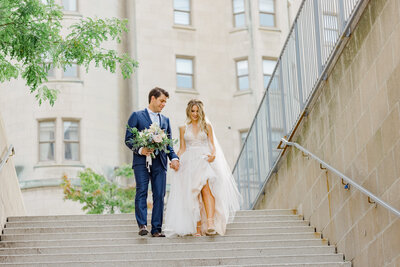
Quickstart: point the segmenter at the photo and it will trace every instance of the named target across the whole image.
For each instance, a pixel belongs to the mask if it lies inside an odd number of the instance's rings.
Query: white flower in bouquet
[[[163,136],[162,138],[161,134],[155,134],[157,135],[153,135],[153,141],[156,143],[161,143],[163,140]]]

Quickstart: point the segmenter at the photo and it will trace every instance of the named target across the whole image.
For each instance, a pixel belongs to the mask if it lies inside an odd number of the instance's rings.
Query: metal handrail
[[[4,160],[3,158],[0,162],[0,171],[1,171],[3,167],[8,161],[11,156],[15,155],[15,150],[13,145],[10,145],[6,155],[5,154]]]
[[[293,142],[290,142],[283,138],[281,139],[284,144],[288,146],[293,146],[295,147],[304,153],[310,156],[314,159],[316,160],[323,166],[344,180],[349,184],[353,186],[366,195],[371,199],[372,199],[377,203],[378,203],[387,209],[395,214],[400,217],[400,211],[397,210],[366,189],[351,179],[322,160],[306,149],[297,143]]]

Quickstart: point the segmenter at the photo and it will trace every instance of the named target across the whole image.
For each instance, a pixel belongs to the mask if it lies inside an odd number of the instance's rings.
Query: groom
[[[167,156],[171,161],[170,167],[175,170],[179,170],[179,158],[175,153],[172,147],[168,146],[169,153],[167,154],[163,151],[157,154],[153,160],[149,172],[146,166],[146,156],[151,154],[154,150],[144,147],[137,149],[132,149],[132,145],[128,142],[134,135],[127,129],[125,137],[125,143],[133,152],[133,162],[132,167],[134,171],[136,183],[135,212],[136,218],[139,228],[139,235],[143,236],[148,234],[147,225],[147,205],[148,185],[150,180],[153,197],[153,205],[151,223],[151,233],[153,237],[166,237],[162,232],[162,228],[164,205],[164,199],[166,188]],[[159,114],[165,106],[169,95],[167,91],[161,88],[155,87],[149,93],[148,99],[149,103],[148,107],[143,110],[133,112],[128,121],[129,128],[135,127],[140,131],[146,128],[149,128],[152,123],[158,123],[161,129],[165,130],[169,138],[171,138],[171,129],[168,117]]]

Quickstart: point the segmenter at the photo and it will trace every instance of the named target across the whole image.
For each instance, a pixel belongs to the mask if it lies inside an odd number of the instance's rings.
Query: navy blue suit
[[[151,222],[152,227],[151,232],[153,234],[157,232],[161,233],[162,228],[164,204],[164,200],[166,189],[166,175],[168,163],[167,157],[171,160],[178,157],[175,153],[172,147],[168,146],[169,153],[167,154],[163,151],[153,158],[150,173],[146,167],[146,156],[138,154],[138,149],[133,149],[132,144],[128,143],[129,139],[133,137],[133,134],[127,129],[125,137],[125,143],[133,152],[133,162],[132,167],[134,171],[136,183],[135,212],[136,219],[139,226],[143,225],[147,225],[147,205],[148,185],[150,180],[153,197],[153,206]],[[152,123],[147,109],[146,109],[135,112],[133,112],[128,121],[128,125],[131,127],[136,127],[140,132],[144,129],[149,128]],[[161,114],[160,113],[161,125],[160,123],[161,129],[165,130],[166,134],[171,138],[171,129],[169,119]]]

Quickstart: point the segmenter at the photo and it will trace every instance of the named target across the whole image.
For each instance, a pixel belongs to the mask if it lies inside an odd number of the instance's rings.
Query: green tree
[[[65,175],[64,175],[62,184],[65,200],[70,199],[68,200],[78,201],[84,205],[82,209],[89,214],[98,214],[109,213],[113,214],[118,211],[122,213],[129,213],[134,211],[135,188],[131,186],[125,187],[120,187],[117,183],[108,180],[102,175],[96,173],[92,170],[88,168],[78,174],[80,181],[80,186],[75,186],[71,184],[71,180]],[[132,170],[128,165],[130,172],[125,165],[114,170],[114,176],[122,176],[128,178],[133,178],[133,174]]]
[[[96,67],[100,66],[114,74],[118,64],[124,78],[130,77],[138,63],[126,54],[119,55],[115,50],[102,48],[102,44],[109,40],[120,42],[124,32],[127,32],[127,21],[114,18],[108,19],[100,19],[84,18],[68,28],[68,34],[64,36],[61,34],[63,14],[61,7],[55,4],[53,0],[47,0],[48,4],[43,4],[41,0],[0,0],[0,82],[8,81],[22,77],[40,104],[44,101],[48,101],[53,105],[57,95],[57,91],[42,84],[47,81],[48,70],[53,67],[64,69],[74,63],[86,67],[86,72],[92,62]]]

